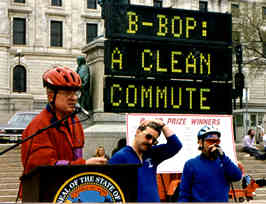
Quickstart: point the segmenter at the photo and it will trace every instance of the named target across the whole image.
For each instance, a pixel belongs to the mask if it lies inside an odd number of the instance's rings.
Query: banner
[[[195,157],[201,153],[198,149],[198,144],[197,135],[199,130],[205,125],[212,126],[218,129],[221,133],[221,143],[220,145],[225,153],[233,162],[237,162],[236,156],[233,131],[232,116],[230,115],[215,115],[175,114],[127,114],[127,141],[129,145],[131,145],[140,122],[146,119],[159,119],[163,120],[165,124],[174,131],[181,142],[183,146],[181,150],[173,157],[163,162],[158,166],[157,173],[182,173],[185,162],[190,159]],[[166,140],[162,133],[158,140],[160,144],[166,143]]]

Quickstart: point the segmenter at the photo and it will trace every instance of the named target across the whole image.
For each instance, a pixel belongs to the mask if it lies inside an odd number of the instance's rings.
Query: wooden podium
[[[38,167],[28,174],[21,178],[23,186],[23,202],[64,202],[68,201],[73,202],[137,202],[137,170],[140,165],[129,164],[122,164],[120,165],[98,165],[76,166],[46,166]]]

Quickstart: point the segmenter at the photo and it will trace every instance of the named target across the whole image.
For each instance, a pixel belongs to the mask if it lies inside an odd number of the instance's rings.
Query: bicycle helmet
[[[46,87],[50,88],[54,90],[79,90],[81,87],[81,80],[79,74],[69,68],[65,67],[55,67],[57,68],[50,69],[43,74],[43,86]]]
[[[212,126],[206,126],[202,127],[199,131],[197,136],[198,138],[198,140],[203,139],[208,135],[208,134],[213,133],[217,134],[220,139],[221,134],[217,129]]]

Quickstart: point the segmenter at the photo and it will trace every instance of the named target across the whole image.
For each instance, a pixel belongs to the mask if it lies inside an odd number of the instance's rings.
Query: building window
[[[97,4],[96,0],[87,0],[87,8],[90,9],[96,9],[97,8]]]
[[[239,114],[238,114],[236,115],[235,116],[235,125],[238,127],[242,127],[244,124],[243,119],[243,115]]]
[[[50,30],[51,39],[50,37],[51,46],[60,47],[64,46],[63,45],[63,23],[60,21],[51,21],[51,32]]]
[[[15,3],[25,3],[25,0],[14,0]]]
[[[199,10],[205,12],[209,11],[208,10],[208,2],[206,1],[199,1]]]
[[[91,42],[96,36],[97,38],[97,24],[93,24],[87,23],[86,30],[86,39],[87,43]]]
[[[163,7],[163,3],[162,0],[154,0],[154,7],[157,8],[162,8]]]
[[[251,122],[251,126],[256,127],[257,124],[256,119],[256,115],[255,114],[251,114],[250,117]]]
[[[62,6],[62,0],[52,0],[51,4],[52,2],[52,6]]]
[[[239,5],[237,4],[231,4],[231,12],[233,17],[239,17],[240,12],[239,7]]]
[[[26,19],[20,18],[14,18],[13,21],[13,44],[20,44],[25,45],[26,43]]]
[[[262,7],[262,15],[263,19],[266,19],[266,7]]]
[[[13,73],[13,92],[26,92],[26,70],[23,66],[19,65],[18,65],[14,68]]]

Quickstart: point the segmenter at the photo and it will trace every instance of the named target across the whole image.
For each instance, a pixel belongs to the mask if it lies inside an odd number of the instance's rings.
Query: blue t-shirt
[[[187,161],[185,164],[182,175],[180,186],[179,198],[178,202],[228,202],[228,195],[230,186],[230,182],[240,180],[242,176],[241,170],[224,154],[220,157],[215,160],[209,160],[203,154]]]
[[[160,202],[157,185],[156,175],[156,171],[158,164],[167,159],[175,155],[182,147],[180,140],[175,136],[177,135],[173,135],[167,138],[167,143],[155,146],[154,146],[149,150],[143,153],[142,160],[143,158],[143,164],[140,160],[133,148],[129,146],[124,147],[120,151],[116,152],[108,162],[111,164],[142,164],[138,170],[138,202]]]

